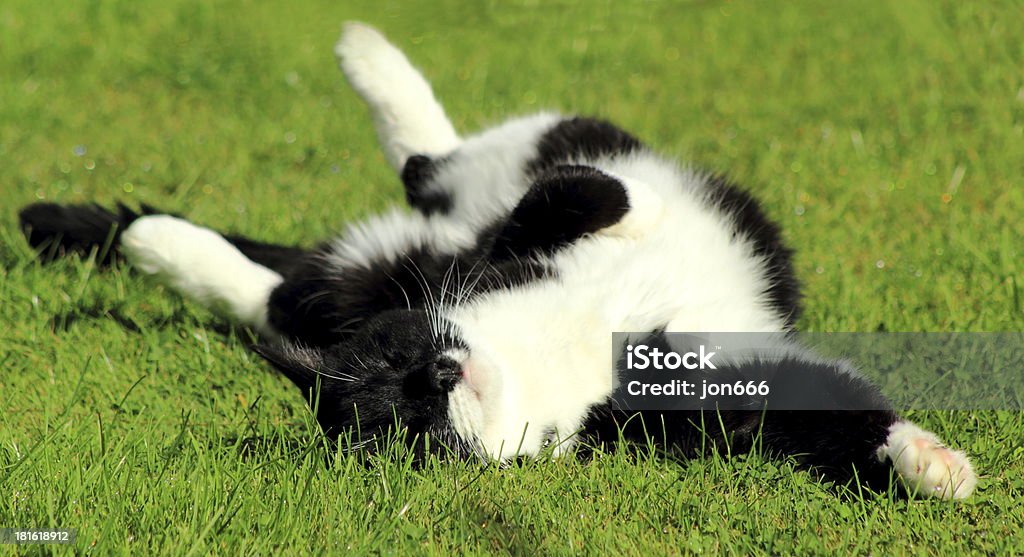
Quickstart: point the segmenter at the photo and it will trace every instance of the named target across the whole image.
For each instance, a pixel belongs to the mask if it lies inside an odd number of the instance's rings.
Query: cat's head
[[[324,431],[333,438],[348,433],[364,441],[383,432],[392,431],[397,423],[403,428],[410,439],[429,434],[435,447],[443,445],[460,452],[469,450],[453,426],[449,400],[458,385],[465,380],[461,363],[466,359],[466,347],[451,324],[420,310],[391,310],[368,320],[345,342],[325,347],[308,347],[287,343],[253,348],[299,387],[307,396]]]

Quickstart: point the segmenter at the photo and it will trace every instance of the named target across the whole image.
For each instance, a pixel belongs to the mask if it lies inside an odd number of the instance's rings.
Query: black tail
[[[308,251],[302,247],[266,243],[235,235],[224,234],[223,237],[237,248],[249,259],[263,266],[285,275],[288,270],[296,266]]]
[[[52,203],[37,203],[23,208],[19,214],[21,227],[30,245],[37,250],[44,263],[69,254],[89,255],[95,251],[98,263],[109,264],[118,258],[117,251],[121,233],[140,216],[161,213],[149,205],[143,205],[138,213],[119,203],[115,213],[96,204],[62,206]]]
[[[118,259],[121,233],[137,219],[146,215],[172,214],[142,203],[138,212],[119,203],[115,212],[96,204],[62,206],[54,203],[37,203],[24,208],[19,214],[21,226],[30,245],[37,250],[42,261],[49,262],[57,258],[72,254],[87,256],[95,252],[98,264],[109,264]],[[307,251],[299,247],[270,244],[234,235],[222,235],[252,261],[282,273],[297,262]]]

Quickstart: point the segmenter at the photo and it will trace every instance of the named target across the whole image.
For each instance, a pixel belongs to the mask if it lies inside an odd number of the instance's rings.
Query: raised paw
[[[403,53],[374,28],[358,22],[348,22],[343,27],[342,35],[335,47],[335,52],[342,70],[353,89],[364,99],[370,109],[386,157],[393,168],[400,173],[407,158],[414,154],[438,155],[450,152],[460,144],[459,138],[424,77],[415,69]]]
[[[964,453],[945,447],[935,434],[925,430],[909,422],[899,422],[890,427],[886,443],[877,449],[879,460],[889,460],[902,482],[911,493],[920,496],[947,499],[964,499],[973,493],[977,483],[977,477],[970,462]]]
[[[358,22],[346,22],[343,26],[342,33],[335,47],[335,53],[347,76],[351,79],[362,75],[353,76],[352,73],[373,72],[373,65],[387,62],[390,57],[393,64],[395,56],[400,60],[404,60],[404,56],[393,46],[386,39],[381,33],[371,26]]]
[[[430,87],[418,71],[414,69],[404,54],[389,42],[379,31],[365,24],[354,22],[347,22],[334,49],[340,66],[351,86],[368,102],[376,117],[395,121],[410,117],[426,103],[435,103]]]

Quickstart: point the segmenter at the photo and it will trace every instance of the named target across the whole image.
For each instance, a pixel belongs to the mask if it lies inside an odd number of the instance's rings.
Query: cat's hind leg
[[[878,447],[876,455],[879,460],[890,462],[902,482],[911,492],[923,496],[931,496],[947,499],[962,499],[970,495],[976,486],[977,478],[972,466],[966,455],[961,451],[947,448],[934,433],[925,430],[911,422],[900,420],[889,426],[885,443]]]
[[[408,158],[413,155],[444,155],[459,146],[460,139],[425,78],[412,65],[403,53],[374,28],[358,22],[349,22],[344,25],[342,34],[335,48],[341,69],[354,89],[369,106],[385,156],[396,172],[401,173]]]
[[[743,452],[759,446],[767,455],[790,458],[830,480],[844,484],[854,481],[872,489],[886,491],[894,479],[913,495],[946,499],[964,499],[974,491],[978,479],[965,453],[947,448],[936,436],[901,417],[879,387],[860,374],[852,364],[844,360],[823,358],[796,344],[786,341],[737,356],[718,356],[712,365],[685,371],[694,391],[678,398],[674,411],[641,410],[641,422],[624,426],[621,432],[628,438],[644,439],[648,426],[662,424],[667,444],[698,454],[707,448]],[[669,337],[657,332],[641,340],[665,353],[697,350],[697,343],[687,335]],[[642,379],[621,360],[620,381],[625,377]],[[682,331],[679,321],[665,326],[669,331]],[[662,382],[665,373],[656,371],[650,377]]]
[[[776,454],[793,457],[803,464],[816,469],[827,478],[839,481],[850,479],[854,469],[858,480],[868,487],[885,490],[890,474],[913,496],[946,499],[964,499],[972,494],[977,484],[977,477],[969,460],[963,452],[947,448],[936,435],[890,412],[878,410],[847,410],[843,411],[783,411],[766,413],[760,431],[764,446]]]
[[[833,480],[842,481],[855,477],[861,483],[875,489],[886,489],[891,477],[895,477],[912,495],[945,499],[963,499],[972,494],[977,483],[977,477],[965,453],[947,448],[936,435],[900,417],[891,407],[879,389],[844,362],[796,358],[780,361],[771,389],[792,393],[800,392],[810,405],[829,409],[767,411],[761,416],[758,432],[764,448],[774,454],[792,457]],[[742,421],[755,420],[754,414],[745,414]],[[765,364],[747,363],[747,367]]]

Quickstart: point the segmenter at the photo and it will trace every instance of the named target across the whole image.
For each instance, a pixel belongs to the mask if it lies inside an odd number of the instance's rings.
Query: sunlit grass
[[[245,349],[252,338],[124,269],[98,270],[87,260],[38,267],[16,228],[16,209],[35,200],[151,203],[207,224],[268,240],[313,243],[350,221],[401,200],[399,184],[379,154],[367,114],[340,78],[330,50],[343,19],[362,19],[380,27],[424,69],[460,129],[469,131],[507,115],[549,108],[596,114],[620,123],[660,151],[728,174],[754,191],[797,249],[797,266],[808,296],[802,328],[818,331],[1022,331],[1024,200],[1021,175],[1024,146],[1023,11],[1019,3],[899,2],[689,3],[579,2],[461,3],[124,1],[61,5],[8,0],[0,12],[0,228],[0,527],[76,527],[78,552],[139,554],[409,552],[613,553],[986,553],[1023,552],[1024,418],[1015,412],[916,413],[917,419],[972,455],[983,478],[977,496],[961,505],[839,493],[787,464],[751,457],[678,462],[620,454],[507,467],[428,461],[417,468],[400,448],[371,458],[341,454],[323,443],[299,393]]]

